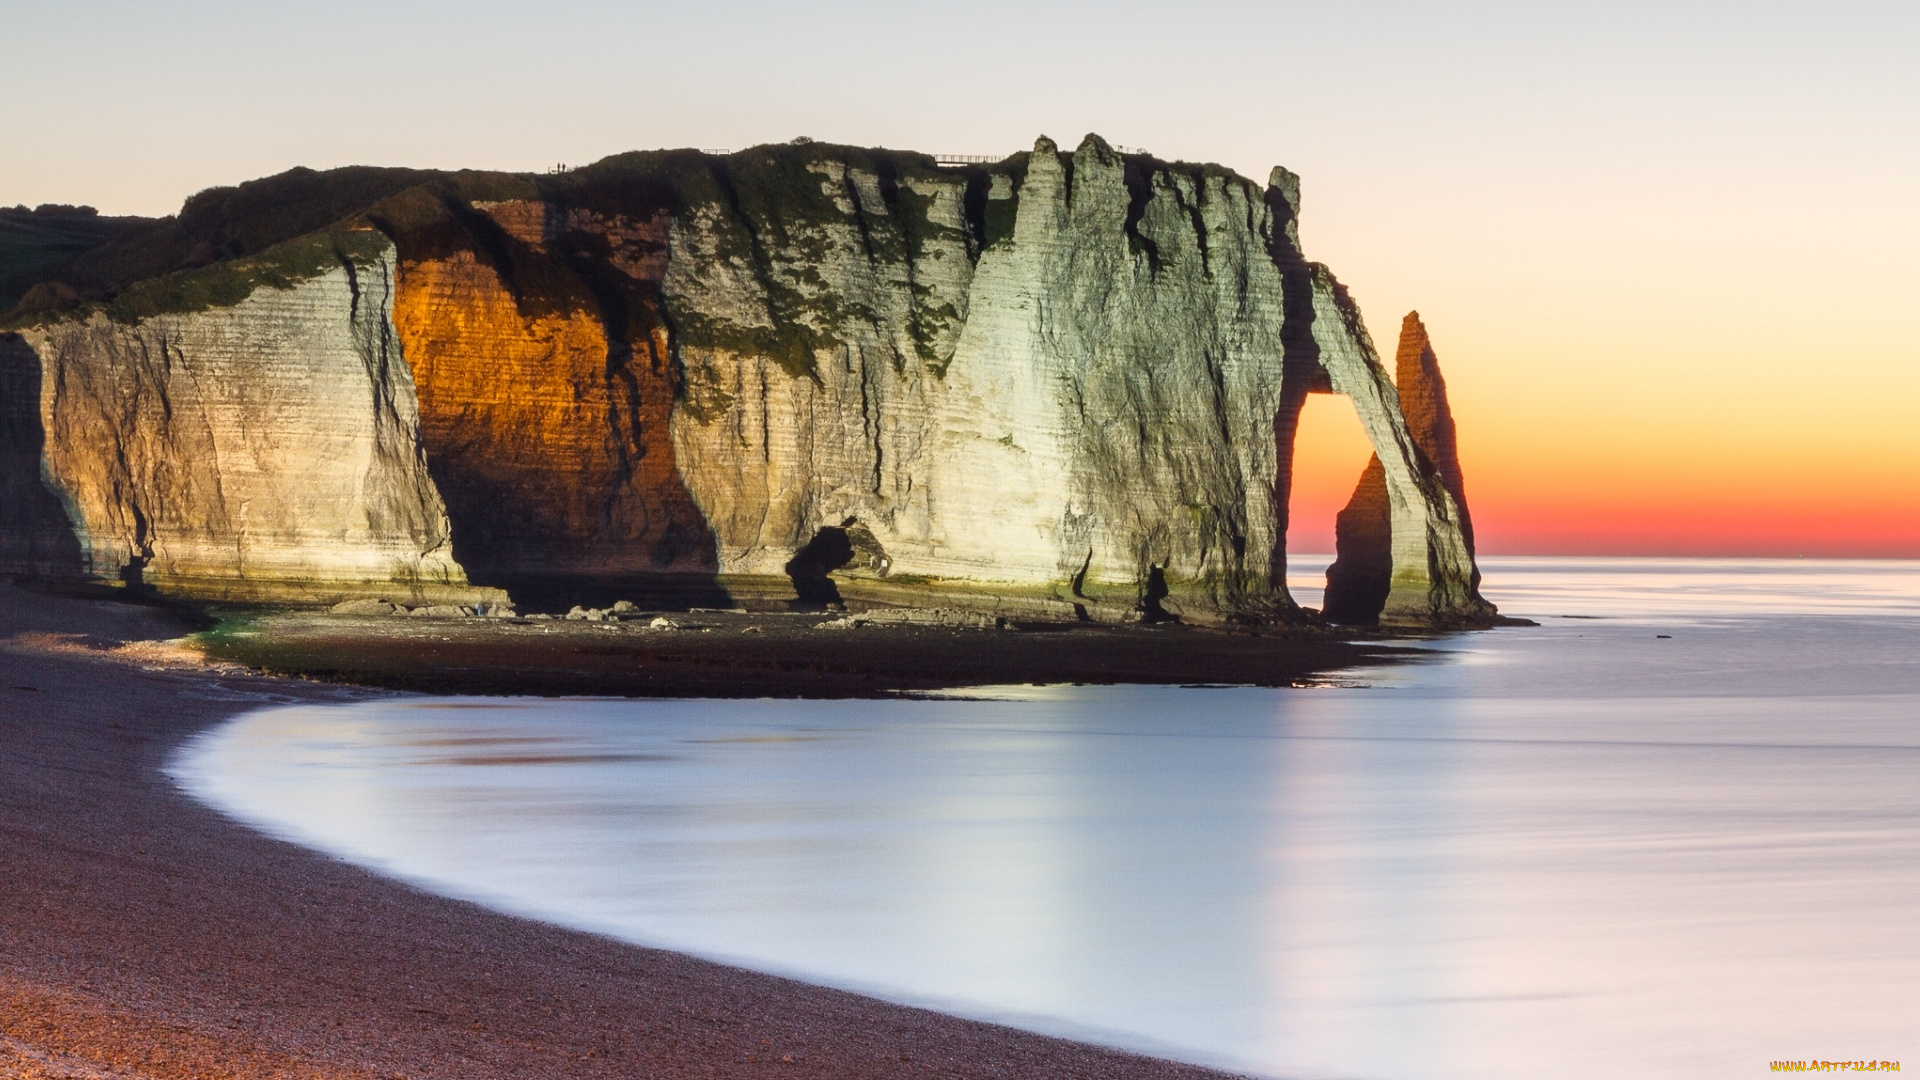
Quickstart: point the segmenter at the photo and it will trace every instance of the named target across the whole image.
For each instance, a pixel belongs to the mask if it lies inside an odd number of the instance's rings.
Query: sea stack
[[[1219,166],[1165,162],[1088,137],[1070,154],[1047,139],[998,163],[951,165],[922,154],[797,142],[720,155],[686,150],[624,154],[560,175],[306,169],[194,197],[177,217],[141,225],[40,275],[38,299],[0,324],[5,463],[0,573],[97,579],[190,595],[331,601],[359,596],[541,606],[618,595],[681,603],[853,601],[951,607],[1036,617],[1249,624],[1306,618],[1285,589],[1285,535],[1294,420],[1307,392],[1350,395],[1376,451],[1393,621],[1448,625],[1484,621],[1439,373],[1394,386],[1344,288],[1298,249],[1299,179],[1278,168],[1264,187]]]
[[[1471,622],[1493,617],[1496,609],[1478,595],[1479,573],[1475,565],[1467,579],[1466,600],[1450,602],[1443,611],[1434,609],[1431,589],[1404,587],[1395,575],[1392,519],[1394,511],[1382,464],[1377,454],[1369,463],[1347,505],[1336,520],[1336,560],[1328,569],[1323,615],[1331,621],[1353,625],[1384,622],[1443,623],[1455,617]],[[1424,471],[1444,488],[1470,566],[1474,552],[1473,532],[1459,463],[1455,425],[1447,399],[1446,387],[1427,331],[1416,310],[1403,319],[1396,357],[1396,383],[1400,405]]]

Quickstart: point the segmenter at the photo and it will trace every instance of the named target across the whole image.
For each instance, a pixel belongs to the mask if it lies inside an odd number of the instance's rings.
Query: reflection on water
[[[1740,1076],[1762,1073],[1771,1059],[1920,1059],[1912,1013],[1920,982],[1920,564],[1487,559],[1490,596],[1543,625],[1444,639],[1433,663],[1363,673],[1372,689],[1019,688],[980,700],[861,702],[401,702],[269,710],[244,717],[189,746],[174,771],[191,790],[245,821],[435,889],[558,922],[964,1013],[1282,1077]]]

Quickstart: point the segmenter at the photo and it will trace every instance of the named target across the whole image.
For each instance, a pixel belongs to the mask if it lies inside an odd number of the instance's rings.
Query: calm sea
[[[930,701],[694,701],[413,699],[252,712],[185,747],[172,769],[186,789],[243,822],[414,883],[522,915],[963,1014],[1271,1076],[1348,1078],[1727,1077],[1763,1075],[1773,1060],[1920,1062],[1920,562],[1486,558],[1487,595],[1541,625],[1440,638],[1424,664],[1345,672],[1327,689],[1012,687]]]

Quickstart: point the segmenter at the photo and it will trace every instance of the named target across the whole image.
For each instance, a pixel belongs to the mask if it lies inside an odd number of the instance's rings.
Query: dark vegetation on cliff
[[[261,254],[278,245],[339,223],[371,204],[434,176],[417,170],[351,167],[320,172],[302,168],[232,187],[213,188],[190,197],[178,215],[149,223],[77,258],[70,269],[67,283],[83,294],[95,298],[116,294],[135,283],[167,274]]]
[[[87,304],[107,304],[140,283],[250,259],[229,285],[209,276],[161,291],[178,293],[178,301],[125,305],[114,315],[129,318],[217,303],[268,267],[296,277],[324,268],[306,251],[281,254],[272,249],[315,233],[345,231],[361,219],[373,219],[396,235],[421,243],[423,257],[433,257],[437,226],[471,214],[473,201],[518,199],[551,201],[606,215],[643,216],[657,209],[681,214],[702,205],[721,205],[743,217],[734,252],[751,259],[792,240],[791,231],[840,215],[805,172],[808,163],[830,158],[881,173],[885,189],[896,194],[898,179],[937,171],[983,173],[979,166],[943,167],[926,155],[809,143],[763,146],[722,157],[691,150],[630,152],[558,176],[469,171],[450,172],[357,166],[321,171],[304,168],[193,195],[175,216],[157,219],[100,216],[87,207],[0,208],[0,309],[10,322],[48,317]],[[28,306],[18,303],[36,284],[49,286]],[[898,241],[912,246],[918,239],[911,229]]]
[[[784,286],[766,272],[773,251],[808,255],[811,230],[846,216],[809,167],[828,161],[877,175],[890,215],[861,221],[876,259],[916,258],[931,238],[953,230],[928,220],[926,198],[904,185],[916,179],[965,177],[966,246],[971,256],[1008,238],[1029,154],[1022,151],[994,164],[941,164],[926,154],[803,141],[759,146],[721,157],[696,150],[633,151],[558,175],[351,166],[323,171],[300,168],[233,186],[208,189],[189,198],[177,215],[158,219],[100,216],[87,207],[0,208],[0,319],[0,323],[38,322],[95,306],[122,321],[231,303],[256,286],[288,284],[330,267],[342,236],[372,223],[401,243],[404,257],[433,258],[473,226],[474,201],[542,200],[606,216],[642,217],[661,210],[678,216],[706,208],[719,209],[726,256],[738,256],[758,271],[776,316],[770,329],[691,324],[674,329],[700,341],[765,351],[798,376],[811,371],[813,347],[833,344],[828,327],[842,315]],[[1133,172],[1169,168],[1219,170],[1132,156]],[[1017,197],[990,201],[986,194],[994,175],[1009,177]],[[530,306],[541,304],[551,281],[528,281],[518,292]],[[487,253],[510,265],[513,252],[496,243]]]
[[[287,253],[272,250],[352,218],[367,206],[437,174],[417,170],[352,167],[319,172],[302,168],[232,187],[213,188],[190,197],[178,215],[159,219],[95,218],[100,225],[67,230],[71,238],[59,257],[31,261],[13,255],[8,230],[16,228],[18,211],[0,212],[0,308],[15,307],[7,323],[37,322],[86,305],[105,305],[114,317],[132,321],[152,314],[230,303],[258,285],[311,276],[320,261],[332,265],[333,257],[316,254],[324,246],[313,241]],[[111,305],[142,282],[157,282],[142,298],[129,298],[116,309]],[[36,284],[46,286],[41,297],[14,307]]]
[[[0,208],[0,313],[13,308],[37,285],[66,278],[76,256],[150,222],[147,218],[101,216],[92,208],[48,204],[30,210],[26,207]],[[55,306],[78,298],[74,294],[46,286],[34,297],[28,307]]]

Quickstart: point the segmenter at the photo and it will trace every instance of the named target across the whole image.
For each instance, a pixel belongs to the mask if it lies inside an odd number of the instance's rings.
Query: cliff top
[[[816,169],[825,162],[878,175],[884,197],[912,202],[912,180],[962,178],[975,251],[998,239],[986,211],[986,191],[996,175],[1022,182],[1031,153],[1018,152],[996,162],[943,163],[930,154],[797,140],[720,155],[694,149],[630,151],[560,174],[422,170],[357,166],[320,171],[304,168],[193,195],[174,216],[156,219],[99,217],[88,208],[54,207],[0,209],[0,312],[0,328],[41,323],[95,309],[121,321],[233,303],[263,283],[283,287],[362,253],[370,227],[391,236],[407,231],[430,242],[436,224],[470,216],[474,202],[521,199],[556,202],[583,210],[633,218],[715,204],[731,205],[782,229],[835,215],[832,200],[822,194]],[[1258,185],[1220,165],[1163,161],[1145,153],[1119,153],[1094,134],[1081,143],[1128,162],[1130,183],[1141,186],[1152,171],[1175,170]],[[1055,149],[1043,135],[1035,148]]]

